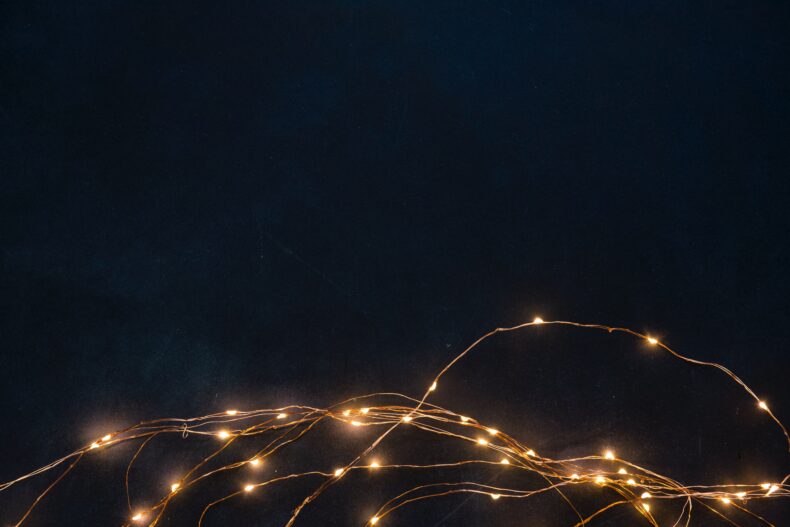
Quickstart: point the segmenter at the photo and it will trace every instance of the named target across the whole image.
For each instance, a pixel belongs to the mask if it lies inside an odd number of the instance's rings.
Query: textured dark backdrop
[[[417,393],[439,366],[483,331],[534,316],[609,323],[654,332],[684,353],[728,364],[768,399],[780,417],[790,420],[788,388],[790,137],[789,4],[781,2],[283,2],[219,3],[22,1],[0,5],[0,228],[1,480],[38,466],[113,427],[147,418],[301,402],[324,405],[347,395],[382,389]],[[544,328],[541,335],[500,340],[441,394],[440,402],[463,410],[480,404],[497,413],[498,424],[551,454],[597,451],[605,443],[686,482],[777,479],[787,472],[788,456],[780,435],[741,393],[720,377],[649,354],[634,341]],[[32,525],[103,525],[121,522],[125,512],[99,482],[120,486],[116,475],[97,462],[59,492],[76,498],[47,500]],[[564,508],[534,511],[528,503],[507,504],[511,517],[493,515],[491,504],[472,499],[441,525],[508,525],[535,512],[547,526],[572,522]],[[459,503],[444,500],[402,515],[403,524],[433,525]],[[349,511],[326,523],[358,522],[376,502],[355,494]],[[0,522],[9,523],[32,489],[1,505]],[[781,525],[788,507],[759,505]],[[631,525],[633,514],[607,517],[603,525]],[[271,525],[259,509],[247,524]]]

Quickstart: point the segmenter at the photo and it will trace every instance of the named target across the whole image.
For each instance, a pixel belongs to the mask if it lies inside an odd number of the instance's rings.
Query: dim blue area
[[[780,418],[790,421],[788,342],[790,338],[790,188],[789,5],[779,2],[219,2],[25,2],[0,5],[0,445],[2,482],[64,454],[109,429],[152,418],[294,403],[325,405],[353,394],[382,390],[417,394],[443,364],[486,330],[534,317],[599,322],[651,332],[690,356],[723,362],[768,399]],[[538,371],[510,356],[518,343],[491,348],[503,365],[519,366],[509,411],[542,419],[589,420],[590,428],[541,437],[545,449],[561,454],[615,435],[615,419],[639,438],[661,429],[679,442],[644,456],[668,474],[758,478],[753,465],[787,473],[787,451],[780,434],[723,378],[679,368],[651,377],[653,359],[598,359],[610,340],[565,340],[553,332],[542,345],[564,344]],[[575,392],[562,372],[596,371],[596,390]],[[466,383],[483,391],[501,382],[495,370],[480,369]],[[709,415],[704,407],[652,413],[652,407],[683,408],[700,397],[725,410]],[[113,509],[80,510],[85,526]],[[620,396],[597,421],[590,406],[609,404],[614,389]],[[659,396],[645,407],[645,383]],[[626,354],[640,345],[617,340]],[[714,439],[734,419],[725,441]],[[518,386],[541,388],[529,397]]]

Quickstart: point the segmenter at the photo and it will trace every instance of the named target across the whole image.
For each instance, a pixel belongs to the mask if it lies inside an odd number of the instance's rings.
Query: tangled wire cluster
[[[790,497],[790,473],[780,481],[709,485],[687,485],[617,456],[611,449],[595,455],[562,459],[545,457],[517,439],[470,416],[462,415],[428,402],[443,378],[455,364],[492,335],[539,325],[559,325],[629,334],[690,364],[718,369],[741,387],[754,401],[757,409],[767,414],[782,432],[790,449],[788,431],[767,405],[738,376],[720,364],[692,359],[680,354],[653,337],[625,328],[535,318],[533,321],[488,332],[450,361],[434,378],[420,399],[396,393],[376,393],[353,398],[326,408],[299,406],[245,411],[232,409],[192,419],[156,419],[108,434],[51,463],[0,486],[0,492],[34,478],[43,478],[59,467],[65,466],[16,521],[17,527],[27,523],[36,508],[87,455],[125,443],[139,444],[125,469],[125,485],[129,510],[125,526],[141,525],[154,526],[163,522],[167,509],[177,500],[185,499],[194,488],[223,473],[243,472],[238,488],[204,505],[198,521],[199,527],[209,522],[213,508],[226,505],[241,495],[258,492],[282,482],[298,479],[317,480],[316,488],[299,501],[284,525],[292,527],[303,510],[332,486],[356,471],[424,470],[445,469],[470,465],[489,465],[518,474],[528,474],[544,483],[530,488],[512,488],[471,481],[439,481],[419,484],[381,504],[375,513],[359,522],[370,526],[396,520],[398,509],[419,501],[455,494],[485,495],[493,500],[524,498],[553,492],[568,505],[578,519],[574,527],[586,526],[608,510],[619,507],[632,507],[647,524],[658,527],[654,504],[667,500],[682,503],[673,526],[690,525],[694,508],[702,508],[730,525],[738,525],[735,514],[748,516],[765,525],[776,525],[748,508],[751,501]],[[162,492],[158,502],[137,508],[130,498],[129,474],[136,460],[153,439],[168,434],[212,437],[219,441],[210,451]],[[274,475],[264,478],[259,470],[289,446],[313,432],[318,424],[330,420],[352,427],[368,427],[377,431],[373,440],[342,466]],[[375,458],[376,450],[398,427],[412,427],[433,436],[469,444],[473,457],[449,463],[417,464],[389,464]],[[606,487],[620,496],[592,512],[582,513],[567,492],[574,486]],[[240,456],[233,448],[251,438],[257,441],[255,454]],[[220,455],[236,458],[231,463],[217,464]]]

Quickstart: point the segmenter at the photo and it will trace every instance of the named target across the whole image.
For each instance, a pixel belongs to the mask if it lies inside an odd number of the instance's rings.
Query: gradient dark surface
[[[540,316],[627,326],[658,335],[682,353],[727,364],[769,401],[779,417],[790,421],[788,341],[790,337],[790,179],[790,31],[790,5],[779,2],[504,2],[264,2],[221,5],[85,2],[7,2],[0,6],[0,239],[2,244],[0,480],[6,481],[114,428],[149,418],[295,403],[326,405],[350,395],[385,389],[415,395],[446,361],[486,330]],[[782,435],[722,376],[677,364],[629,339],[544,328],[537,333],[497,340],[436,395],[442,405],[494,413],[497,425],[551,454],[598,451],[605,444],[687,483],[777,479],[789,471]],[[96,462],[43,504],[30,525],[115,525],[126,513],[113,499],[91,500],[123,480]],[[558,499],[536,508],[528,502],[507,503],[507,514],[493,515],[491,503],[473,499],[449,517],[459,500],[425,504],[390,523],[417,525],[561,525],[573,523]],[[386,493],[373,500],[358,492],[340,514],[304,520],[303,525],[359,524]],[[0,505],[0,523],[13,522],[21,502],[34,496],[35,485]],[[787,503],[754,505],[781,526],[790,518]],[[259,511],[244,520],[247,525],[282,525]],[[600,525],[633,525],[635,515],[604,517]],[[326,501],[343,509],[342,491]],[[223,525],[237,524],[229,509]]]

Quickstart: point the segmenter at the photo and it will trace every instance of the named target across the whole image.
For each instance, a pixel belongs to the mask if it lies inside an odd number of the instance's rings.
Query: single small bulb
[[[769,483],[764,483],[760,485],[762,489],[767,490],[770,488],[771,484]]]
[[[286,413],[281,413],[276,416],[277,419],[283,419],[287,417],[289,415]]]
[[[256,487],[252,484],[247,484],[246,486],[245,484],[244,491],[247,492],[251,492]]]
[[[252,459],[248,462],[253,466],[256,467],[260,465],[261,463],[261,462],[260,458],[256,458],[258,457]]]
[[[723,497],[719,499],[725,504],[730,504],[731,502],[731,500],[730,499],[726,497]]]
[[[344,472],[344,469],[342,468],[337,468],[334,472],[334,476],[336,477],[340,477]]]
[[[658,342],[658,340],[656,338],[652,337],[647,337],[647,341],[652,345],[656,345]]]
[[[507,465],[511,464],[507,458],[502,458],[500,462],[500,464]]]
[[[595,483],[599,484],[600,485],[604,484],[606,480],[605,479],[605,478],[601,476],[597,476],[595,479]]]
[[[632,478],[630,478],[627,480],[627,484],[633,486],[637,485],[636,484],[636,481]]]
[[[502,496],[499,494],[497,494],[493,493],[495,494],[490,494],[490,495],[493,500],[497,500]]]
[[[527,450],[526,454],[531,457],[535,457],[536,455],[535,451],[531,449]]]
[[[217,435],[220,439],[227,439],[230,435],[230,433],[228,431],[224,430],[220,430]]]
[[[94,442],[90,445],[90,449],[95,449],[100,447],[98,446],[100,446],[98,442]]]
[[[488,430],[487,428],[488,433],[493,436],[497,435],[499,432],[498,430],[493,428],[489,428]]]
[[[407,415],[402,418],[402,421],[407,422],[411,422],[413,418],[412,417]]]
[[[430,387],[429,386],[429,391],[433,391],[436,390],[437,386],[437,382],[434,381]]]
[[[350,415],[351,411],[350,409],[347,409],[342,412],[342,415],[347,417],[348,416]]]
[[[759,401],[758,406],[763,410],[768,410],[768,408],[767,404],[763,401]]]
[[[641,498],[644,499],[648,499],[652,497],[650,493],[648,492],[644,492],[641,494]]]
[[[101,438],[101,441],[109,441],[112,437],[112,435],[111,434],[107,434]]]
[[[362,426],[362,423],[358,421],[354,420],[349,423],[353,426],[357,427]]]
[[[235,409],[230,409],[226,411],[226,414],[230,416],[234,416],[237,415],[238,411]]]
[[[627,474],[627,472],[625,468],[620,468],[618,471],[619,474]]]
[[[647,503],[643,504],[642,505],[645,511],[649,512],[650,511],[650,507],[649,504],[645,504]]]
[[[464,416],[460,416],[460,420],[464,423],[468,422],[471,419],[468,417]]]
[[[141,512],[138,512],[138,513],[131,517],[131,520],[136,522],[143,521],[145,517],[145,514]]]
[[[544,323],[544,320],[540,317],[535,317],[533,320],[533,324],[540,324]]]
[[[375,516],[373,516],[370,520],[370,524],[374,525],[379,521],[379,517]]]
[[[581,477],[576,473],[575,473],[571,475],[571,479],[573,480],[577,480]]]
[[[372,469],[376,469],[380,467],[380,466],[379,462],[374,460],[374,461],[371,462],[369,466]]]
[[[482,438],[478,438],[477,441],[478,444],[484,446],[488,444],[488,442],[486,439]]]
[[[368,414],[368,413],[370,409],[368,408],[362,408],[361,411],[362,414]]]
[[[170,485],[171,492],[174,492],[180,488],[180,484],[178,483],[174,483]]]
[[[777,491],[778,489],[779,491],[779,486],[775,484],[771,485],[766,494],[766,496],[768,496]]]
[[[741,492],[736,493],[736,496],[739,498],[744,498],[746,496],[746,492],[741,491]]]
[[[609,460],[613,460],[615,459],[615,455],[614,454],[611,450],[607,450],[604,454],[605,459]]]

